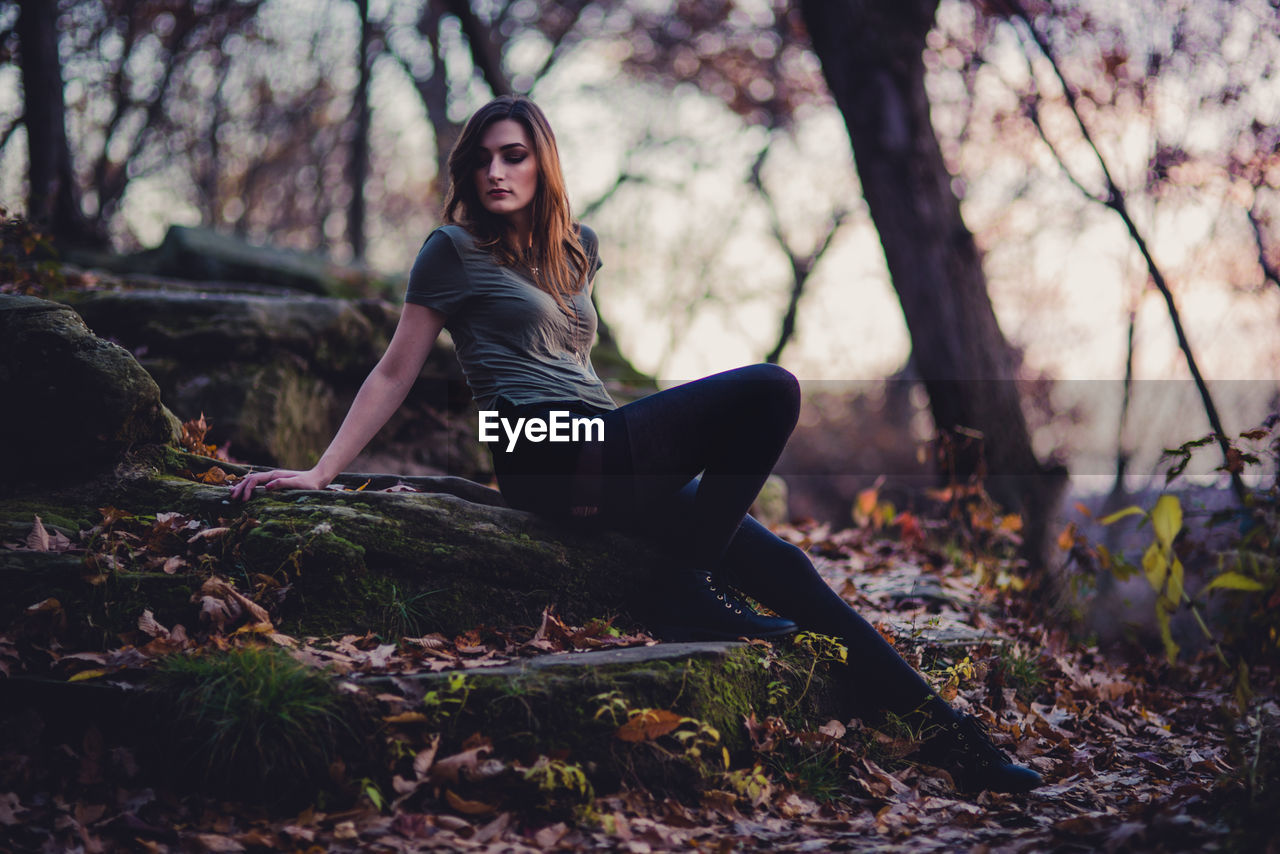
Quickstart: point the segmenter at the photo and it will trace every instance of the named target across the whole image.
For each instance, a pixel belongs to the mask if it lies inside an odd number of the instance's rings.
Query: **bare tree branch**
[[[776,364],[780,359],[782,352],[794,335],[799,303],[809,276],[819,260],[828,249],[835,235],[849,214],[848,210],[841,208],[834,211],[827,224],[827,230],[813,251],[803,255],[796,252],[785,237],[775,202],[762,181],[761,173],[772,144],[772,137],[760,150],[751,168],[749,181],[764,202],[770,219],[770,229],[776,241],[787,257],[792,271],[792,282],[787,307],[782,318],[778,339],[774,347],[766,357],[767,362]]]
[[[1180,349],[1183,353],[1202,401],[1203,406],[1222,453],[1225,464],[1229,463],[1229,446],[1223,426],[1209,389],[1201,373],[1184,330],[1175,300],[1162,272],[1153,257],[1143,236],[1128,212],[1125,196],[1112,176],[1105,159],[1098,148],[1079,111],[1076,94],[1065,78],[1052,47],[1036,27],[1019,0],[1009,0],[1017,19],[1022,21],[1039,50],[1048,61],[1061,86],[1068,105],[1083,137],[1095,156],[1102,171],[1107,187],[1107,195],[1104,200],[1087,193],[1088,198],[1114,210],[1121,219],[1145,262],[1151,279],[1164,298]],[[1231,471],[1228,465],[1228,471],[1234,491],[1243,508],[1246,504],[1247,491],[1238,471]],[[1058,157],[1064,168],[1066,164]]]
[[[531,92],[569,48],[576,44],[579,40],[569,38],[576,30],[583,9],[589,4],[590,0],[576,0],[576,2],[562,4],[561,8],[566,10],[572,16],[568,23],[551,37],[551,48],[539,69],[534,74],[527,90]]]
[[[18,127],[24,124],[25,113],[19,113],[2,133],[0,133],[0,152],[5,148]]]
[[[444,0],[444,7],[458,19],[468,43],[473,62],[495,95],[513,94],[511,83],[502,68],[501,55],[493,37],[493,30],[475,14],[468,0]]]

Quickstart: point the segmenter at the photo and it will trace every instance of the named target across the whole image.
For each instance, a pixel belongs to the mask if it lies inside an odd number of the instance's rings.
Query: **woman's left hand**
[[[231,489],[230,497],[234,500],[246,501],[250,499],[255,488],[260,485],[268,490],[287,489],[323,489],[329,482],[314,469],[305,471],[283,470],[274,470],[263,472],[255,472],[246,476]]]

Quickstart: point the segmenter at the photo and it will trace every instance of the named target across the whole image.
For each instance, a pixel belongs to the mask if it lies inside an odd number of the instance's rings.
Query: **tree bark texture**
[[[979,251],[965,223],[931,123],[922,55],[938,0],[805,0],[801,8],[830,90],[846,122],[865,199],[875,222],[912,341],[914,360],[928,393],[938,432],[959,437],[953,462],[961,478],[985,472],[988,491],[1005,506],[1022,511],[1028,523],[1027,550],[1037,555],[1043,550],[1044,527],[1064,480],[1065,469],[1044,470],[1034,455],[1016,384],[1017,359],[1002,334],[989,299]],[[982,441],[965,443],[964,436],[976,430]]]
[[[55,239],[76,243],[103,244],[102,238],[92,232],[80,206],[65,127],[65,105],[57,31],[57,7],[51,0],[21,0],[17,25],[23,86],[24,120],[27,132],[29,163],[28,219],[48,229]]]

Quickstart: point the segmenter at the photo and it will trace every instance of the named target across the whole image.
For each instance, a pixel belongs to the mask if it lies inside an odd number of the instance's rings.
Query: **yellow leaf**
[[[1184,577],[1184,568],[1179,559],[1175,557],[1172,564],[1168,582],[1168,595],[1173,607],[1176,608],[1181,601],[1183,595]]]
[[[425,723],[429,722],[428,718],[425,714],[418,712],[402,712],[397,714],[383,717],[384,722],[394,724]]]
[[[1172,638],[1170,623],[1170,614],[1162,601],[1157,601],[1156,615],[1165,649],[1167,660],[1171,666],[1175,663],[1179,648]]]
[[[371,483],[371,479],[368,479],[362,484],[353,491],[363,491]]]
[[[1143,559],[1143,569],[1149,583],[1156,592],[1160,592],[1164,586],[1169,563],[1164,553],[1157,544],[1152,543],[1145,552]]]
[[[1205,587],[1205,591],[1213,589],[1228,589],[1255,592],[1264,590],[1264,586],[1255,580],[1236,572],[1229,571],[1219,575]]]
[[[68,682],[77,682],[100,677],[105,675],[109,672],[104,669],[90,669],[76,673],[69,677]]]
[[[1158,500],[1156,505],[1151,514],[1157,541],[1166,552],[1171,548],[1173,540],[1182,526],[1183,515],[1179,499],[1172,495],[1162,495]]]
[[[1146,515],[1142,508],[1135,505],[1128,507],[1104,517],[1098,521],[1104,525],[1109,525],[1121,519],[1131,515]]]

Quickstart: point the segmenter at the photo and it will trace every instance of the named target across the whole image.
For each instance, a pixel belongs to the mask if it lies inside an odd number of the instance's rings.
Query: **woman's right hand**
[[[230,496],[233,500],[248,501],[256,487],[261,486],[268,490],[287,489],[306,489],[315,490],[325,488],[330,482],[314,469],[305,471],[277,470],[250,473],[232,487]]]

